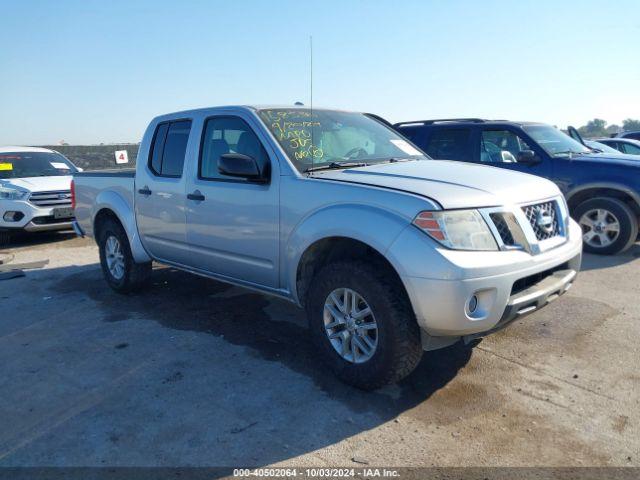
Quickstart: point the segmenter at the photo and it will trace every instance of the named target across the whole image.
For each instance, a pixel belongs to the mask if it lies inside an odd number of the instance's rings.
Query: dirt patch
[[[527,348],[538,353],[542,351],[546,352],[557,351],[563,354],[572,353],[577,354],[582,353],[585,347],[603,324],[620,312],[603,302],[583,297],[565,295],[543,309],[526,317],[514,323],[502,331],[496,334],[496,338],[502,338],[514,340],[520,344],[527,343]],[[530,341],[535,338],[535,342]]]
[[[629,417],[625,415],[617,415],[613,420],[612,427],[615,431],[619,433],[623,433],[625,431],[629,424]]]
[[[52,288],[58,293],[80,292],[90,298],[102,310],[104,322],[154,320],[167,328],[203,332],[221,337],[231,344],[247,347],[249,354],[264,360],[278,362],[308,377],[329,396],[344,403],[355,412],[371,411],[383,418],[392,418],[423,402],[450,382],[471,358],[472,346],[465,346],[460,343],[446,349],[425,353],[415,372],[398,385],[372,393],[363,392],[343,384],[327,369],[322,365],[309,339],[304,312],[291,303],[169,268],[154,269],[151,283],[144,291],[134,295],[118,295],[106,286],[98,269],[87,269],[64,277]],[[454,397],[459,399],[452,404],[461,407],[467,394],[462,387],[456,387],[456,392],[446,392],[435,402],[443,407]],[[443,415],[440,421],[447,422],[462,413],[448,413]],[[480,397],[477,390],[473,395]]]

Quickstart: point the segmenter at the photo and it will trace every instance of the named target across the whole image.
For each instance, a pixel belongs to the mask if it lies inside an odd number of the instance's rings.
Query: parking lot
[[[640,466],[638,340],[640,333],[640,243],[619,257],[584,256],[583,271],[572,289],[557,302],[475,345],[458,345],[426,354],[416,372],[399,384],[369,394],[344,385],[319,364],[306,335],[304,313],[289,303],[160,266],[156,267],[150,287],[135,296],[118,296],[103,283],[94,241],[63,233],[24,237],[0,255],[14,254],[13,264],[49,259],[46,268],[25,271],[27,276],[0,281],[0,392],[0,466],[208,466],[212,465],[473,466]]]

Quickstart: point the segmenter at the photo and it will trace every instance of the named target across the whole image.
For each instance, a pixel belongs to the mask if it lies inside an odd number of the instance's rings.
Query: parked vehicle
[[[306,308],[311,335],[320,355],[342,380],[367,390],[401,379],[415,368],[424,349],[431,350],[486,335],[543,306],[568,290],[578,273],[581,257],[581,231],[569,217],[566,204],[556,185],[538,177],[479,166],[431,160],[384,123],[363,114],[302,108],[219,107],[173,113],[152,120],[141,142],[136,172],[86,172],[74,175],[74,196],[77,233],[94,236],[99,246],[101,266],[107,283],[118,293],[138,289],[151,272],[151,260],[283,298]]]
[[[396,123],[396,129],[434,158],[454,160],[490,165],[501,168],[534,174],[552,180],[565,195],[571,214],[580,224],[586,251],[599,254],[613,254],[623,252],[637,240],[640,211],[640,163],[633,157],[596,152],[551,126],[539,123],[475,119],[446,119]]]
[[[597,152],[602,153],[619,154],[620,152],[618,150],[598,141],[590,140],[584,140],[584,145]]]
[[[604,144],[622,153],[630,155],[640,155],[640,141],[629,138],[604,138],[595,140],[600,143]]]
[[[638,140],[640,141],[640,131],[624,131],[616,134],[611,137],[614,138],[620,138]]]
[[[42,148],[30,147],[0,147],[0,243],[8,242],[11,234],[21,230],[33,232],[40,231],[70,229],[73,218],[70,188],[72,174],[78,172],[78,168],[62,155],[54,151]]]

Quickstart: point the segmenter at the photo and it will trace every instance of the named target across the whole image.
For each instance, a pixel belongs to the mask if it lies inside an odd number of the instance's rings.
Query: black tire
[[[12,237],[11,232],[9,231],[0,231],[0,247],[7,246],[11,243]]]
[[[98,242],[101,268],[106,281],[114,291],[124,294],[136,291],[143,287],[150,276],[152,268],[151,262],[139,263],[135,262],[131,253],[130,245],[125,230],[117,220],[109,218],[102,222],[98,229]],[[113,275],[107,264],[106,242],[112,235],[119,242],[124,262],[124,274],[119,278]]]
[[[607,245],[599,246],[596,241],[590,242],[584,241],[583,247],[586,252],[597,254],[608,255],[617,254],[625,251],[635,242],[638,236],[638,218],[627,204],[617,198],[605,197],[597,197],[586,201],[578,205],[572,213],[572,216],[579,224],[582,217],[589,212],[595,210],[604,210],[608,212],[617,219],[620,226],[618,235],[613,242]],[[591,228],[581,225],[584,234],[588,232]]]
[[[361,389],[372,390],[400,380],[412,372],[422,357],[422,347],[419,327],[407,296],[402,285],[388,270],[379,266],[357,261],[345,261],[328,264],[313,278],[306,300],[306,308],[312,340],[324,361],[342,381]],[[325,302],[331,292],[341,288],[349,288],[358,293],[371,308],[377,324],[377,347],[371,357],[363,363],[354,363],[343,358],[332,345],[326,333],[323,313]]]

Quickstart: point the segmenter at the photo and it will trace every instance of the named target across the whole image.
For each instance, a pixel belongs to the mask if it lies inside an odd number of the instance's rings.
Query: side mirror
[[[243,178],[255,182],[264,183],[268,180],[265,175],[261,172],[257,162],[253,157],[247,155],[236,153],[221,154],[218,164],[218,171],[222,174],[229,176]]]
[[[540,158],[536,155],[534,151],[530,150],[523,150],[518,153],[517,160],[518,163],[533,165],[541,162]]]

